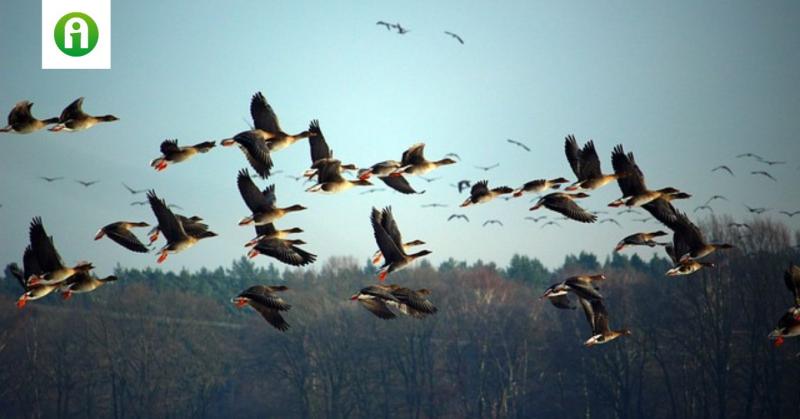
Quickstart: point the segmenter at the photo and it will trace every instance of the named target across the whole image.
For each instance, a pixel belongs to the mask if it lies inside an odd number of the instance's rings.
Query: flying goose
[[[385,260],[379,271],[379,279],[382,281],[386,279],[387,275],[404,268],[412,263],[414,260],[432,253],[430,250],[423,250],[413,254],[407,254],[404,249],[402,237],[390,207],[383,209],[383,211],[379,211],[373,207],[371,214],[371,222],[375,239],[378,245],[380,251],[383,255]]]
[[[52,118],[41,120],[33,117],[31,111],[33,103],[26,100],[17,103],[10,112],[7,119],[8,124],[5,128],[0,128],[0,132],[15,132],[21,134],[28,134],[40,130],[50,124],[58,123],[59,118]]]
[[[56,125],[50,128],[49,131],[57,132],[62,130],[67,131],[78,131],[90,128],[101,122],[110,122],[120,119],[113,115],[91,116],[85,113],[82,109],[82,105],[84,98],[80,97],[74,101],[63,110]]]
[[[231,300],[238,309],[248,305],[260,313],[263,318],[271,325],[278,330],[284,332],[289,329],[289,325],[280,313],[282,311],[288,311],[292,306],[275,293],[287,291],[288,287],[281,285],[274,286],[260,285],[256,285],[250,287],[243,291],[236,297]]]

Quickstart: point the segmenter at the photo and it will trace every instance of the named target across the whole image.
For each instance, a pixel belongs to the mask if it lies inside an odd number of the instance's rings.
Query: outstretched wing
[[[420,143],[412,146],[407,150],[403,153],[401,161],[401,166],[412,165],[416,165],[421,163],[425,161],[424,155],[424,151],[425,143]]]
[[[164,235],[168,242],[176,242],[187,236],[181,223],[168,207],[163,199],[160,199],[152,189],[146,194],[152,210],[157,218],[159,229]]]
[[[246,205],[254,214],[264,212],[270,210],[274,205],[274,185],[270,186],[262,193],[253,181],[247,169],[243,169],[239,171],[237,178],[237,185],[241,195]],[[268,196],[273,197],[271,201]]]
[[[63,268],[64,264],[53,243],[52,237],[48,236],[44,228],[42,221],[40,217],[35,217],[31,223],[29,231],[30,246],[34,253],[40,267],[45,273],[55,271]]]
[[[560,213],[571,219],[581,222],[590,223],[597,221],[597,216],[587,211],[581,207],[571,199],[559,199],[545,202],[545,205],[552,210]]]
[[[312,164],[322,159],[330,158],[332,157],[332,153],[320,128],[318,120],[314,120],[310,121],[309,130],[313,135],[309,138],[310,150]]]
[[[377,299],[363,299],[358,301],[360,304],[374,315],[382,319],[392,319],[396,317],[396,316],[387,306],[384,301]]]
[[[418,192],[411,186],[405,177],[401,176],[386,176],[378,178],[382,181],[388,186],[393,189],[401,193],[406,194],[424,193],[424,191]]]
[[[373,231],[376,242],[387,264],[393,261],[402,260],[405,255],[400,247],[402,242],[396,242],[385,228],[383,225],[383,214],[373,207],[371,215],[371,222],[373,227]]]
[[[617,181],[623,196],[633,196],[646,192],[646,188],[643,174],[638,166],[635,162],[633,152],[626,155],[622,145],[617,145],[612,152],[612,166],[616,174],[620,175],[624,174],[624,176],[618,178]]]
[[[82,110],[82,105],[84,98],[80,97],[74,101],[63,110],[59,118],[59,122],[63,123],[64,122],[72,119],[79,118],[87,116]]]
[[[160,146],[160,150],[162,154],[167,155],[179,152],[180,150],[177,139],[167,139],[162,142]]]
[[[109,238],[118,244],[132,251],[142,253],[147,253],[148,249],[129,229],[111,229],[106,231]]]
[[[255,128],[271,133],[279,133],[281,131],[278,119],[272,107],[270,106],[261,92],[258,92],[252,96],[250,108],[251,114],[253,119]]]

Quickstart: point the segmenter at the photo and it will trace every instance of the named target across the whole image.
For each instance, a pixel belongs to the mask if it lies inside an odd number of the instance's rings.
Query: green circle
[[[61,17],[54,27],[54,39],[56,44],[61,51],[66,54],[73,57],[78,57],[83,56],[91,52],[95,47],[98,41],[99,35],[99,30],[94,20],[89,16],[84,13],[78,12],[71,12]],[[81,48],[84,36],[87,37],[87,48]],[[67,35],[67,23],[71,21],[72,31]],[[71,38],[71,47],[67,49],[67,39]]]

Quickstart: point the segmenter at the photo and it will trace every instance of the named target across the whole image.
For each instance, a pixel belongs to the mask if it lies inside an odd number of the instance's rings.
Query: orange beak
[[[26,304],[28,299],[27,295],[23,295],[17,300],[16,305],[18,309],[20,309],[24,308]]]
[[[782,346],[784,343],[784,339],[782,336],[778,336],[775,340],[773,344],[775,348]]]
[[[165,251],[163,252],[161,252],[161,253],[157,260],[157,263],[161,264],[162,263],[167,259],[168,255],[169,254]]]
[[[248,253],[247,256],[252,259],[259,255],[260,253],[259,251],[255,249],[251,249]]]

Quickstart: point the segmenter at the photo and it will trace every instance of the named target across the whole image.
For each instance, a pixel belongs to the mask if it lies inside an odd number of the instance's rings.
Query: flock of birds
[[[273,154],[307,138],[310,146],[310,166],[301,177],[316,181],[306,192],[336,194],[357,187],[370,186],[374,177],[401,194],[419,194],[406,179],[410,176],[421,177],[444,166],[456,164],[460,157],[453,152],[433,162],[425,157],[423,143],[410,146],[398,160],[385,160],[364,168],[335,159],[317,120],[312,120],[307,130],[289,135],[281,127],[272,107],[259,91],[250,100],[252,128],[220,141],[224,147],[237,146],[255,173],[241,168],[236,178],[238,190],[249,211],[239,222],[239,226],[254,226],[255,236],[245,244],[249,258],[265,255],[292,266],[304,266],[314,262],[317,256],[301,248],[307,243],[292,236],[304,231],[298,227],[279,229],[276,225],[295,212],[308,210],[301,205],[278,206],[275,184],[261,189],[253,179],[268,179],[273,173]],[[642,208],[673,233],[670,243],[657,240],[669,234],[662,230],[636,233],[623,238],[616,246],[615,252],[633,246],[664,247],[673,264],[666,276],[688,275],[715,266],[707,257],[718,251],[732,248],[731,244],[710,242],[686,214],[673,206],[673,201],[689,198],[690,194],[673,187],[650,188],[632,153],[617,145],[611,153],[612,172],[604,172],[593,141],[580,145],[574,135],[567,135],[564,147],[567,162],[576,178],[574,183],[563,177],[530,180],[516,189],[506,186],[490,187],[488,179],[473,183],[465,179],[456,185],[460,192],[469,188],[469,195],[461,204],[461,208],[485,204],[497,198],[512,199],[528,194],[540,194],[530,210],[547,209],[578,223],[596,223],[598,215],[585,209],[577,202],[589,197],[589,193],[616,181],[622,196],[609,203],[609,207]],[[381,319],[395,318],[398,312],[418,319],[434,314],[438,310],[428,299],[431,291],[424,289],[413,290],[394,284],[384,284],[387,277],[429,254],[430,250],[411,251],[426,243],[421,240],[404,241],[391,207],[373,209],[369,216],[378,249],[371,260],[377,266],[378,284],[367,286],[350,298]],[[17,301],[18,308],[57,291],[66,299],[75,293],[89,292],[117,279],[113,276],[100,278],[92,274],[93,264],[83,261],[71,266],[64,263],[39,217],[35,217],[29,227],[29,244],[23,252],[23,268],[12,262],[7,268],[16,277],[24,291]],[[178,214],[152,190],[137,190],[124,185],[132,195],[144,193],[156,220],[148,234],[149,242],[146,246],[131,230],[152,226],[144,221],[117,221],[101,227],[95,236],[95,241],[106,237],[132,252],[146,253],[162,234],[166,241],[157,251],[157,263],[163,263],[170,255],[182,252],[215,235],[200,216]],[[548,288],[542,297],[561,309],[578,308],[569,300],[570,293],[577,297],[592,330],[586,346],[602,344],[631,333],[629,329],[610,329],[605,300],[594,283],[605,280],[605,275],[573,276]],[[114,115],[92,116],[82,111],[83,97],[69,104],[58,118],[39,120],[31,115],[32,102],[19,102],[10,112],[4,132],[31,133],[52,125],[51,131],[82,131],[100,123],[118,120]],[[278,330],[285,331],[289,326],[281,314],[291,308],[277,293],[287,290],[285,286],[256,285],[241,292],[231,301],[238,307],[250,305]],[[214,140],[181,147],[176,140],[164,140],[160,147],[161,155],[151,161],[150,166],[160,173],[173,164],[184,163],[215,148]],[[795,303],[770,336],[778,342],[800,333],[800,269],[793,266],[786,275],[786,283],[795,295]],[[507,143],[531,151],[524,143],[509,139]],[[453,214],[448,219],[470,220],[466,214]],[[487,220],[483,225],[502,224],[500,220]],[[498,165],[480,167],[487,172]],[[526,217],[537,223],[543,217]],[[79,182],[87,187],[97,181]],[[57,178],[42,178],[50,183]],[[781,162],[763,162],[772,165]]]
[[[387,22],[381,20],[381,21],[376,22],[376,25],[383,26],[389,31],[393,29],[397,31],[395,32],[400,35],[404,35],[411,31],[404,27],[399,23],[394,23],[394,24]],[[458,34],[448,31],[443,31],[444,34],[451,37],[463,45],[465,41]]]

